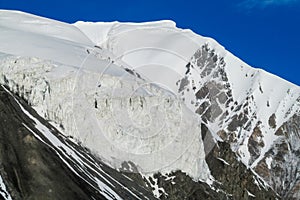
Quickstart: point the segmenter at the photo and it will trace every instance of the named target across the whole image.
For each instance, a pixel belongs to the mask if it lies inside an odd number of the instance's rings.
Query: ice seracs
[[[11,38],[0,38],[6,41],[18,36],[20,43],[26,42],[24,49],[12,42],[10,47],[3,47],[1,57],[1,83],[7,85],[11,90],[24,98],[38,111],[41,116],[58,124],[67,136],[72,136],[85,146],[90,149],[108,164],[116,168],[120,168],[123,162],[132,161],[142,174],[150,174],[160,171],[164,173],[177,170],[181,170],[198,180],[207,180],[210,175],[205,159],[198,118],[190,113],[181,100],[173,94],[155,84],[146,81],[130,71],[126,71],[123,66],[113,63],[114,57],[101,48],[95,47],[76,27],[72,28],[67,37],[58,38],[55,34],[51,38],[51,32],[63,29],[64,24],[51,21],[47,28],[51,29],[52,25],[54,30],[42,31],[35,33],[27,33],[27,37],[22,37],[23,33],[35,26],[49,21],[26,14],[3,11],[2,16],[7,19],[7,25],[3,19],[1,30],[11,31],[11,20],[30,21],[30,23],[21,23],[14,28],[18,31],[10,32]],[[77,38],[83,38],[79,43]],[[66,31],[70,25],[66,25]]]

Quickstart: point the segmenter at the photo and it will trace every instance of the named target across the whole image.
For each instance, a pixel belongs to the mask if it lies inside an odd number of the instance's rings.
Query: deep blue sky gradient
[[[266,70],[300,86],[300,1],[295,0],[291,3],[279,4],[272,4],[265,6],[259,4],[248,7],[241,3],[246,0],[214,0],[209,1],[199,0],[186,1],[166,0],[153,0],[149,1],[143,0],[115,1],[87,0],[82,1],[74,0],[53,0],[49,1],[39,0],[0,0],[0,8],[19,10],[62,21],[72,23],[79,20],[86,21],[124,21],[138,22],[168,19],[175,21],[178,27],[191,29],[195,32],[201,35],[212,37],[234,54],[252,66],[261,68]],[[253,3],[263,0],[248,0]]]

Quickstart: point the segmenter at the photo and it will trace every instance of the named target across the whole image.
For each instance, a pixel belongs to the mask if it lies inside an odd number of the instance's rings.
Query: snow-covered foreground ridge
[[[299,113],[300,103],[300,91],[299,87],[261,70],[252,68],[231,54],[215,41],[198,35],[189,30],[177,29],[174,22],[168,21],[141,23],[98,22],[98,23],[80,22],[68,24],[15,11],[0,10],[0,83],[7,85],[10,89],[26,99],[43,117],[59,125],[63,133],[74,138],[90,149],[114,168],[121,168],[122,162],[132,161],[142,173],[149,174],[159,171],[165,173],[179,169],[191,176],[196,180],[209,180],[210,172],[206,163],[200,127],[202,122],[206,124],[216,140],[228,140],[245,165],[253,168],[264,159],[266,154],[281,136],[275,134],[276,130],[294,115]],[[251,151],[252,140],[259,144],[258,156]],[[261,134],[252,135],[258,128]],[[272,164],[269,158],[268,166]]]

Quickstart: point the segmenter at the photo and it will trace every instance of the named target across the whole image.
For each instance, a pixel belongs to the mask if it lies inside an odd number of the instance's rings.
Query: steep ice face
[[[8,56],[1,59],[1,84],[5,84],[14,92],[25,98],[43,117],[57,123],[66,135],[72,137],[90,149],[104,161],[115,168],[121,168],[123,162],[131,161],[135,164],[139,171],[145,174],[151,174],[155,172],[169,173],[174,170],[181,170],[191,176],[196,180],[207,180],[210,175],[206,162],[198,119],[186,108],[184,104],[173,95],[158,87],[134,76],[123,69],[119,68],[119,76],[97,72],[97,69],[90,71],[88,67],[77,71],[76,68],[33,58],[25,58]]]
[[[132,161],[142,173],[147,174],[159,171],[166,173],[175,170],[181,170],[198,180],[207,180],[210,173],[206,164],[198,118],[192,115],[185,105],[170,92],[150,82],[143,80],[140,75],[124,66],[124,62],[115,57],[113,53],[92,42],[97,42],[91,35],[87,36],[88,32],[80,30],[74,26],[18,12],[1,11],[0,29],[7,34],[1,34],[0,39],[4,45],[0,47],[1,55],[1,83],[6,85],[25,99],[36,109],[41,116],[56,123],[65,134],[73,137],[94,152],[107,163],[116,168],[120,168],[123,162]],[[101,30],[99,42],[105,38],[111,24],[106,24]],[[175,25],[168,21],[163,24]],[[150,23],[154,26],[161,24]]]

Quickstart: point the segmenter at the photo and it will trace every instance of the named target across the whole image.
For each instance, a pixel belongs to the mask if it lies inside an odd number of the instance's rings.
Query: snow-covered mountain
[[[147,192],[153,192],[155,197],[175,199],[204,197],[213,199],[284,198],[296,199],[300,197],[299,151],[300,147],[300,88],[260,69],[253,68],[237,58],[212,39],[198,35],[189,30],[178,29],[173,21],[163,21],[142,23],[96,22],[78,22],[74,24],[68,24],[16,11],[0,10],[0,82],[5,92],[18,102],[23,98],[45,121],[40,120],[18,103],[19,111],[26,115],[33,123],[35,131],[24,122],[24,127],[28,130],[41,142],[50,146],[72,173],[94,187],[106,199],[123,198],[137,199],[152,198]],[[4,198],[14,192],[8,188],[8,179],[2,178],[0,186]],[[101,166],[110,167],[110,179]],[[66,138],[63,143],[56,137],[57,133]],[[113,179],[119,186],[109,184]],[[183,182],[187,182],[189,187],[185,188]],[[129,179],[123,182],[124,176]]]

